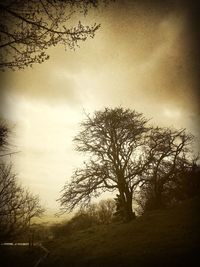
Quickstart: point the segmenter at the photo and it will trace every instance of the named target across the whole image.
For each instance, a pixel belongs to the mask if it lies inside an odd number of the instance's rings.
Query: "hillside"
[[[49,257],[43,262],[42,267],[47,267],[54,266],[58,267],[71,266],[75,267],[79,266],[83,267],[88,266],[94,267],[119,266],[123,267],[134,266],[195,266],[195,258],[198,257],[198,248],[200,217],[198,213],[200,205],[200,199],[196,198],[181,204],[175,208],[163,211],[156,211],[147,213],[143,216],[129,223],[114,223],[110,225],[105,225],[93,227],[83,231],[78,231],[71,236],[64,236],[60,239],[54,240],[45,244],[50,251]]]

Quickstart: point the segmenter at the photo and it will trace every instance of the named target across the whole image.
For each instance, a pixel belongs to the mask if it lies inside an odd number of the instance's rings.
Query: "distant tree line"
[[[120,108],[105,108],[104,110],[95,112],[92,116],[86,114],[86,119],[82,122],[80,131],[74,139],[75,144],[78,151],[88,154],[88,157],[82,168],[78,168],[74,173],[71,180],[65,184],[60,200],[62,212],[71,211],[78,206],[83,208],[88,206],[91,202],[91,199],[100,196],[102,192],[108,191],[117,193],[116,201],[117,207],[116,214],[124,220],[129,221],[135,217],[135,213],[133,210],[133,202],[138,204],[141,212],[152,209],[158,209],[172,206],[186,199],[199,193],[199,172],[198,157],[194,155],[192,148],[194,141],[194,136],[190,134],[184,129],[174,129],[166,127],[153,127],[149,122],[142,114],[133,110]]]
[[[52,231],[54,237],[59,237],[68,235],[72,235],[75,231],[84,230],[98,225],[102,225],[109,224],[115,220],[115,216],[114,214],[116,209],[116,205],[114,200],[110,199],[104,199],[96,203],[91,203],[87,208],[81,209],[76,212],[71,219],[68,220],[61,223],[55,224],[51,226],[51,233]]]
[[[16,174],[13,169],[12,163],[8,162],[7,156],[13,154],[9,150],[9,136],[10,132],[8,126],[1,119],[0,124],[0,242],[9,241],[13,241],[26,232],[30,232],[32,218],[37,217],[43,214],[44,210],[40,203],[39,197],[37,195],[33,195],[30,191],[22,187],[19,182]]]

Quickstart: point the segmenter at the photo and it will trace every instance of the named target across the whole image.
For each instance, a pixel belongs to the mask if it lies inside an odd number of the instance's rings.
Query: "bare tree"
[[[105,199],[100,201],[97,206],[98,207],[97,211],[97,215],[99,223],[102,224],[106,224],[111,223],[116,208],[115,201],[111,199]]]
[[[4,241],[6,240],[15,238],[21,234],[25,231],[29,229],[31,220],[33,217],[37,217],[41,215],[44,211],[40,203],[38,196],[35,196],[18,184],[16,174],[12,172],[12,165],[8,165],[1,163],[0,166],[0,241]]]
[[[195,160],[191,148],[194,138],[191,134],[187,134],[184,129],[178,130],[167,128],[160,128],[158,127],[151,130],[149,137],[146,138],[146,154],[151,159],[148,170],[142,175],[146,176],[146,181],[143,188],[140,192],[142,198],[142,202],[140,204],[144,206],[144,209],[148,208],[150,209],[161,208],[165,206],[167,202],[173,201],[172,196],[172,192],[177,186],[182,176],[191,169]]]
[[[91,157],[82,169],[77,169],[72,177],[72,180],[65,185],[60,200],[63,211],[70,211],[78,205],[84,206],[90,203],[91,198],[99,196],[103,191],[112,191],[117,190],[122,200],[124,215],[125,220],[129,220],[133,217],[132,202],[133,193],[138,184],[142,182],[141,174],[148,166],[148,160],[144,161],[143,158],[142,147],[144,144],[143,136],[147,133],[149,129],[146,125],[147,121],[142,114],[128,109],[118,108],[112,109],[106,108],[105,110],[96,112],[93,117],[87,116],[87,118],[81,125],[81,130],[74,140],[77,145],[77,150],[88,154]]]
[[[0,40],[0,70],[5,70],[7,67],[13,70],[18,69],[22,69],[35,63],[41,63],[50,58],[46,51],[49,47],[58,45],[59,44],[63,45],[66,50],[68,48],[73,49],[78,45],[79,41],[84,41],[89,37],[94,37],[96,31],[100,26],[100,24],[95,24],[91,26],[83,25],[79,20],[76,26],[73,25],[72,21],[78,17],[77,12],[82,12],[85,16],[91,7],[97,8],[102,2],[105,4],[110,1],[104,0],[52,0],[40,0],[36,1],[32,0],[8,0],[0,2],[0,31],[1,35]]]
[[[0,157],[3,157],[5,154],[7,150],[9,145],[8,141],[9,135],[9,129],[4,121],[0,119]]]
[[[19,153],[19,151],[11,151],[11,146],[9,142],[10,134],[10,129],[5,121],[0,118],[0,163],[4,158],[5,160],[6,156],[10,156],[14,154]]]

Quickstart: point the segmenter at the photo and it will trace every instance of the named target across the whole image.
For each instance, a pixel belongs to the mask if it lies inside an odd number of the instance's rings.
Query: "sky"
[[[1,114],[12,126],[11,144],[18,153],[12,156],[14,167],[22,184],[30,188],[33,193],[39,194],[42,202],[49,211],[58,211],[59,205],[56,199],[60,198],[60,191],[75,169],[80,166],[84,157],[74,150],[73,139],[79,130],[79,124],[85,117],[85,112],[90,114],[105,107],[119,107],[130,108],[143,113],[145,117],[151,119],[152,124],[166,127],[185,128],[197,137],[195,145],[197,151],[199,147],[199,98],[198,91],[196,46],[191,18],[191,12],[188,7],[179,5],[180,1],[163,1],[163,5],[158,1],[126,1],[119,0],[103,9],[90,11],[85,21],[90,24],[95,22],[101,23],[101,27],[96,34],[95,38],[86,40],[75,51],[67,50],[60,46],[49,49],[50,59],[42,64],[18,71],[7,71],[0,74],[1,82]]]

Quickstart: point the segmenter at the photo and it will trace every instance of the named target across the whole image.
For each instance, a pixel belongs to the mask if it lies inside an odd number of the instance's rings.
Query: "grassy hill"
[[[70,236],[65,236],[47,243],[45,245],[50,251],[49,257],[42,263],[42,267],[49,267],[53,266],[60,267],[79,267],[77,266],[86,267],[99,267],[114,266],[118,267],[141,266],[177,266],[196,266],[195,258],[199,259],[199,237],[200,217],[198,214],[200,206],[200,198],[195,198],[179,205],[175,208],[167,210],[150,212],[139,218],[129,223],[115,223],[108,225],[103,225],[90,228],[86,230],[78,231]]]

